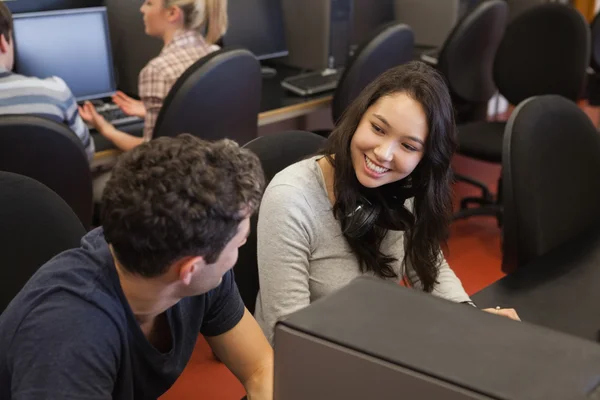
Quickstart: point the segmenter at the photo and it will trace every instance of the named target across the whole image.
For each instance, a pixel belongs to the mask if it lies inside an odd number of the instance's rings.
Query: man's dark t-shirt
[[[111,254],[100,227],[82,238],[82,247],[62,253],[41,267],[0,317],[0,400],[43,399],[75,399],[79,400],[104,399],[155,399],[166,391],[180,375],[191,355],[199,333],[208,336],[215,336],[229,331],[242,319],[244,308],[231,270],[224,277],[220,286],[205,294],[184,299],[166,312],[172,336],[172,349],[167,353],[161,353],[150,344],[142,332],[123,294]]]

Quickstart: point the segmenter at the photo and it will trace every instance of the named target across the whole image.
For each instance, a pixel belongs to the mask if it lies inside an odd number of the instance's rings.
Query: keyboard
[[[333,90],[337,87],[338,83],[343,71],[340,69],[327,69],[325,70],[312,72],[298,75],[286,78],[281,82],[282,87],[292,92],[302,96],[306,96],[325,92]]]
[[[124,113],[116,104],[112,103],[105,103],[96,106],[96,111],[101,115],[109,122],[113,125],[116,126],[143,121],[138,117],[134,116],[130,116]]]

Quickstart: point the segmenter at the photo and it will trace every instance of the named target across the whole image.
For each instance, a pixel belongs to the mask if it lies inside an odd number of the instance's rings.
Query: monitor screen
[[[286,42],[282,7],[281,0],[228,0],[228,6],[229,28],[223,40],[224,46],[239,46],[248,49],[260,60],[281,57],[288,55]]]
[[[89,99],[96,99],[109,96],[116,90],[106,12],[104,7],[21,14],[14,17],[15,54],[15,73],[42,78],[58,76],[66,82],[78,101]]]

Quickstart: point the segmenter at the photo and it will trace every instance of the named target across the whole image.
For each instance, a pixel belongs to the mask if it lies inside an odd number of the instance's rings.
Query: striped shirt
[[[57,122],[66,124],[77,136],[82,142],[89,160],[94,156],[95,147],[87,126],[79,114],[77,104],[74,97],[64,81],[57,77],[42,79],[17,75],[0,66],[0,115],[15,114],[28,114],[43,117]]]
[[[144,127],[144,138],[147,142],[152,138],[153,132],[160,109],[171,88],[182,74],[194,63],[202,57],[220,48],[215,45],[209,45],[204,39],[202,35],[194,31],[188,30],[177,32],[171,41],[166,45],[158,56],[150,61],[141,72],[139,78],[139,92],[141,100],[144,104],[146,111]]]

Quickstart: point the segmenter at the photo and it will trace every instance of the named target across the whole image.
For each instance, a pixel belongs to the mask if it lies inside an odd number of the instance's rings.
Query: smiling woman
[[[277,175],[271,182],[262,200],[258,224],[258,257],[260,289],[256,307],[256,318],[270,340],[277,320],[340,288],[359,276],[369,274],[385,279],[402,280],[408,285],[456,302],[468,302],[469,298],[458,279],[444,259],[441,250],[447,236],[451,207],[451,178],[450,161],[455,148],[455,129],[452,105],[445,82],[435,70],[418,61],[390,69],[366,88],[347,110],[326,143],[321,155],[294,164]]]

